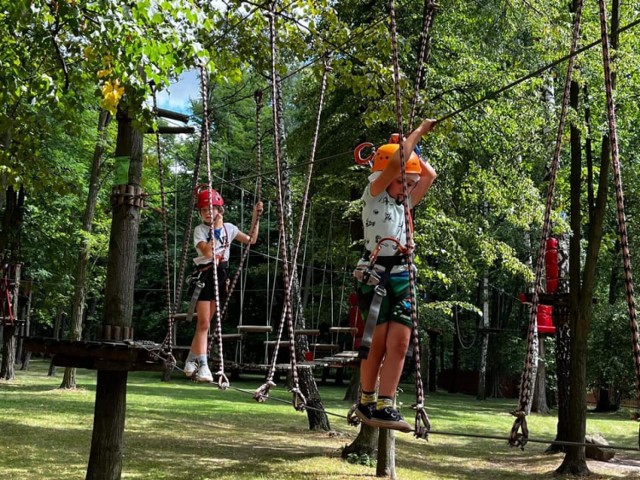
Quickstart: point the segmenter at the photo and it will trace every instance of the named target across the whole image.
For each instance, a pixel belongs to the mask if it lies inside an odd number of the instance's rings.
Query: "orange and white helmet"
[[[195,190],[196,200],[196,208],[199,209],[206,208],[210,206],[214,206],[219,207],[224,206],[224,201],[220,194],[214,189],[209,189],[208,186],[203,184],[204,185],[198,185]]]
[[[390,143],[380,146],[376,151],[373,160],[372,172],[384,171],[389,161],[400,147],[399,143]],[[412,151],[409,157],[405,159],[405,172],[408,174],[421,174],[421,164],[418,155]]]

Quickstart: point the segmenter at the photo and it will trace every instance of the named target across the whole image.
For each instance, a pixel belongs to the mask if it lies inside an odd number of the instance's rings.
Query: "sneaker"
[[[186,377],[191,378],[198,369],[198,365],[196,361],[186,361],[184,367],[184,372],[186,376]]]
[[[365,424],[369,424],[373,413],[375,409],[375,403],[363,404],[359,402],[355,411],[356,416]]]
[[[380,410],[374,410],[368,424],[375,427],[392,429],[407,432],[411,431],[411,426],[405,421],[400,413],[395,409],[390,407],[386,407]]]
[[[213,382],[213,377],[211,372],[207,364],[204,364],[200,366],[195,375],[195,381],[205,383],[209,383]]]

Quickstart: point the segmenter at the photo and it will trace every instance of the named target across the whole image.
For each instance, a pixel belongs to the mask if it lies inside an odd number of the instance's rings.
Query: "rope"
[[[164,183],[164,167],[162,163],[160,136],[158,125],[156,125],[155,132],[157,162],[160,191],[162,228],[163,251],[163,255],[165,274],[165,287],[167,311],[167,320],[168,330],[163,347],[167,349],[168,354],[171,355],[173,344],[174,313],[171,295],[171,277],[169,261],[169,245],[166,203]],[[153,100],[153,113],[156,123],[158,118],[157,93],[155,83],[151,82],[151,89]]]
[[[413,122],[415,118],[421,85],[422,81],[424,60],[426,55],[426,49],[429,38],[429,31],[434,19],[436,5],[434,0],[425,0],[423,14],[423,23],[420,38],[420,48],[418,57],[418,61],[416,69],[416,77],[408,125],[408,129],[412,131]]]
[[[606,17],[606,8],[604,0],[599,0],[599,4],[602,44],[603,66],[607,105],[609,131],[616,195],[617,219],[622,255],[626,293],[626,297],[629,313],[636,373],[637,399],[640,400],[640,345],[634,295],[634,287],[631,266],[628,237],[624,207],[624,202],[619,155],[619,148],[616,124],[612,77],[610,64],[609,39],[607,32]],[[640,445],[640,429],[639,431],[639,447]]]
[[[576,56],[600,44],[602,40],[598,39],[585,46],[570,53],[534,71],[529,73],[486,95],[437,119],[436,124],[441,122],[473,108],[486,101],[492,99],[518,85],[547,71],[551,68],[567,60],[571,60]],[[640,24],[640,18],[621,28],[617,29],[615,33],[618,34],[624,32],[633,28]]]
[[[268,18],[269,24],[269,38],[271,50],[271,77],[272,99],[272,114],[274,134],[274,151],[277,176],[278,214],[279,232],[283,253],[283,277],[285,285],[289,285],[290,277],[285,223],[284,216],[283,189],[281,171],[281,149],[279,132],[278,91],[276,64],[277,55],[276,48],[275,7],[275,1],[270,1],[269,6]],[[286,288],[284,296],[284,305],[282,317],[278,330],[278,334],[275,346],[271,368],[264,384],[255,391],[254,399],[259,402],[267,401],[269,389],[276,384],[273,381],[277,356],[284,326],[284,317],[289,323],[289,332],[293,331],[291,312],[290,288]],[[293,392],[296,396],[299,391],[295,354],[291,355]],[[291,335],[291,343],[293,343],[293,335]],[[296,402],[296,406],[300,407],[300,403]]]
[[[305,219],[309,193],[314,164],[314,160],[319,134],[322,110],[327,83],[327,77],[330,70],[331,55],[327,53],[324,57],[324,65],[318,110],[307,175],[307,179],[302,202],[302,210],[295,245],[291,253],[291,260],[294,270],[290,277],[288,273],[288,261],[283,262],[283,276],[286,287],[284,309],[279,326],[277,339],[274,348],[271,367],[266,383],[258,389],[254,398],[259,401],[265,401],[268,396],[268,390],[273,384],[277,355],[279,350],[285,318],[287,319],[290,342],[289,341],[293,387],[291,391],[294,395],[294,408],[301,410],[305,408],[306,400],[299,388],[296,361],[295,338],[291,302],[291,292],[296,273],[295,269],[300,248]],[[286,259],[286,232],[284,226],[284,206],[282,202],[282,183],[280,177],[280,154],[279,150],[277,105],[275,99],[277,98],[275,60],[276,56],[275,41],[276,37],[275,26],[275,18],[273,14],[269,15],[270,32],[270,39],[272,46],[272,83],[274,103],[274,131],[276,151],[276,162],[278,186],[279,219],[284,256]],[[270,10],[273,11],[275,1],[270,6]]]
[[[576,51],[580,33],[580,24],[582,9],[582,0],[577,0],[571,47],[563,95],[562,106],[553,157],[551,165],[548,190],[536,265],[527,338],[528,347],[525,359],[525,363],[520,385],[520,396],[517,410],[512,413],[516,418],[512,427],[509,439],[510,445],[523,448],[528,440],[528,430],[526,422],[526,417],[530,411],[535,385],[535,379],[537,371],[538,355],[537,313],[541,286],[546,244],[551,224],[551,212],[553,203],[555,186],[559,166],[563,132],[569,103],[569,95]]]
[[[218,263],[218,257],[215,252],[215,242],[213,250],[213,274],[215,298],[216,310],[216,320],[214,330],[214,336],[218,341],[219,371],[215,374],[219,375],[218,384],[219,388],[223,390],[229,387],[229,381],[224,372],[224,365],[221,321],[217,271]],[[203,139],[207,170],[208,188],[210,197],[213,188],[212,185],[211,164],[208,133],[209,129],[208,108],[207,82],[204,65],[200,65],[201,87],[201,94],[203,102]],[[212,198],[209,198],[209,213],[212,220],[211,227],[211,237],[214,238],[213,232],[214,226]],[[207,354],[209,354],[212,342],[208,342],[207,350]],[[229,241],[227,236],[227,242]]]
[[[390,0],[391,35],[392,45],[397,128],[400,138],[399,145],[401,164],[401,175],[403,187],[403,200],[405,217],[407,260],[407,266],[409,273],[409,295],[413,327],[412,332],[415,366],[416,412],[414,433],[417,438],[427,439],[430,429],[430,423],[424,407],[424,395],[423,384],[420,369],[420,355],[419,330],[415,292],[416,281],[414,267],[414,244],[411,215],[409,204],[409,195],[405,167],[406,162],[404,146],[399,67],[396,24],[394,4],[394,0]]]
[[[262,108],[262,91],[257,89],[255,93],[256,111],[256,143],[257,147],[256,162],[256,170],[258,175],[256,183],[256,202],[260,202],[262,195],[262,178],[261,174],[262,156],[261,112]],[[232,294],[245,264],[245,262],[250,252],[251,244],[249,243],[244,247],[238,268],[232,280],[228,290],[226,300],[221,312],[221,317],[224,319],[226,315]],[[252,238],[262,214],[258,213],[254,222],[251,226],[248,237]]]

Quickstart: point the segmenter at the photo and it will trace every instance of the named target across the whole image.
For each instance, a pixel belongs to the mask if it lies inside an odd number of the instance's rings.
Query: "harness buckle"
[[[380,285],[381,281],[381,277],[377,271],[369,267],[364,265],[360,265],[353,270],[353,276],[360,282],[367,285],[374,286]]]

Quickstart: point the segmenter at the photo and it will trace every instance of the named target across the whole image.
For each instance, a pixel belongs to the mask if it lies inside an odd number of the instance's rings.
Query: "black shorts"
[[[204,286],[201,291],[197,301],[216,301],[214,285],[213,268],[210,268],[203,272],[200,278],[201,281],[204,281]],[[218,293],[220,305],[224,305],[226,301],[229,278],[228,271],[228,262],[221,262],[217,268]]]

